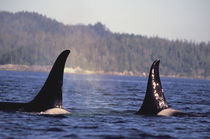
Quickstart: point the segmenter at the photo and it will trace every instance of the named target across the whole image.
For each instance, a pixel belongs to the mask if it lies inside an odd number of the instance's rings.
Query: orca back
[[[147,88],[145,97],[142,105],[140,109],[137,113],[140,114],[152,115],[156,114],[162,110],[168,108],[167,102],[166,102],[164,94],[161,83],[159,75],[159,66],[160,60],[155,60],[157,61],[154,61],[151,67],[148,80]]]

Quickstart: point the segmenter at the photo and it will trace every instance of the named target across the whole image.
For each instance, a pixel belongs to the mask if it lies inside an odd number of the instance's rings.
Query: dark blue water
[[[147,82],[147,78],[133,77],[106,76],[88,75],[77,75],[65,74],[64,78],[63,95],[63,106],[73,114],[62,116],[43,116],[35,114],[22,113],[18,112],[6,112],[0,111],[0,138],[141,138],[145,137],[152,138],[210,138],[210,80],[177,79],[162,78],[162,85],[164,89],[167,102],[171,107],[182,111],[196,114],[196,116],[168,117],[156,116],[143,116],[134,114],[140,107],[144,98]],[[49,73],[16,72],[0,71],[0,101],[26,102],[32,99],[39,92]]]

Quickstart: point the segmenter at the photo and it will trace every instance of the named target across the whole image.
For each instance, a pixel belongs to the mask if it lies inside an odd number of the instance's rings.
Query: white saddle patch
[[[61,108],[52,108],[50,109],[49,109],[43,112],[40,112],[40,114],[54,115],[66,114],[70,114],[71,113],[66,110]]]
[[[183,113],[183,112],[170,108],[166,108],[168,109],[165,109],[161,111],[158,113],[157,114],[157,115],[164,116],[171,116]]]

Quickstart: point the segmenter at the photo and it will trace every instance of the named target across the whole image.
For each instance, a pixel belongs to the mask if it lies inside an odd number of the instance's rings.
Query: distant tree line
[[[102,24],[97,22],[95,25],[65,25],[47,17],[36,13],[28,12],[8,13],[10,12],[0,12],[0,64],[9,64],[44,65],[51,65],[62,50],[67,49],[71,49],[70,57],[67,62],[67,66],[74,67],[80,67],[89,70],[102,70],[108,72],[118,71],[116,72],[131,71],[134,73],[144,72],[148,73],[151,63],[156,59],[161,59],[161,64],[160,69],[162,74],[167,75],[176,75],[193,77],[196,76],[200,76],[205,77],[210,76],[210,43],[198,43],[181,40],[175,40],[171,41],[157,37],[153,37],[149,38],[145,36],[138,35],[113,33]]]

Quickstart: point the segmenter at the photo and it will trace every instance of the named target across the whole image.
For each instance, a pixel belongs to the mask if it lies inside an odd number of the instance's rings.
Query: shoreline
[[[130,71],[118,72],[112,72],[96,71],[86,70],[82,69],[79,67],[74,68],[66,67],[65,66],[64,73],[75,74],[87,74],[85,75],[92,74],[105,75],[128,76],[145,77],[146,77],[149,75],[144,72],[140,73],[134,73]],[[48,66],[32,65],[31,66],[25,65],[10,64],[6,64],[4,65],[0,65],[0,71],[19,71],[36,72],[50,72],[52,66]],[[210,80],[210,76],[206,77],[199,76],[193,77],[182,76],[176,75],[160,75],[160,76],[168,78],[178,78],[195,79],[201,79]]]

